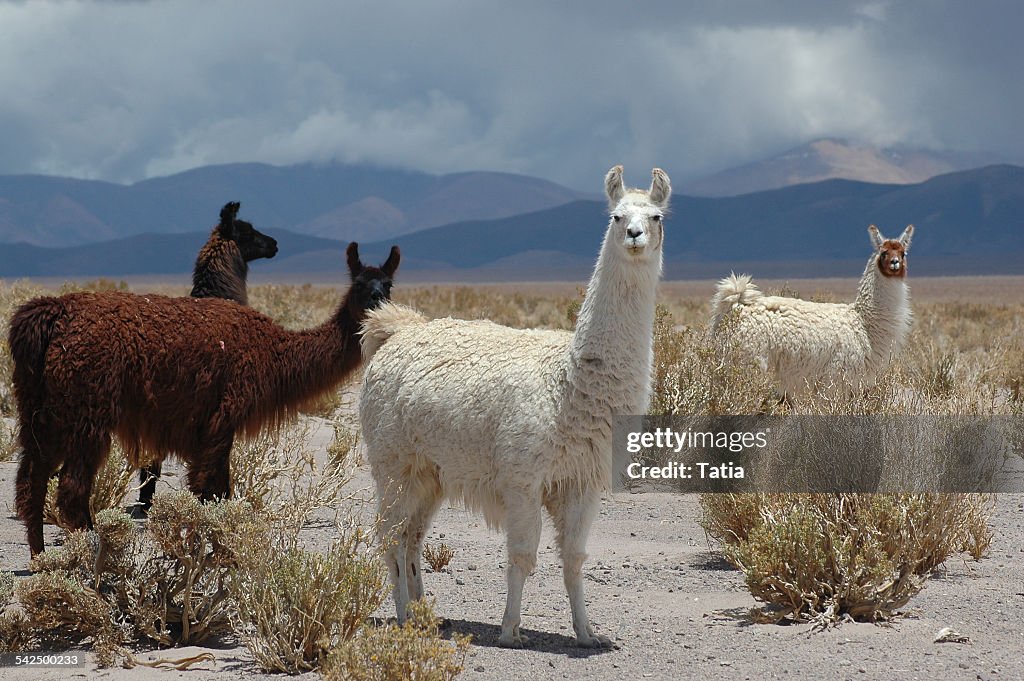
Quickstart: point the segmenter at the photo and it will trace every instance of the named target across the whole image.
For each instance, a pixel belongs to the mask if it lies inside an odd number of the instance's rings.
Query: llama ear
[[[236,219],[240,206],[240,202],[228,202],[222,209],[220,213],[220,219],[222,223],[231,223]]]
[[[908,251],[910,247],[911,242],[914,231],[914,227],[911,223],[905,229],[899,239],[900,243],[904,246],[904,251]]]
[[[623,182],[623,165],[617,165],[609,170],[605,178],[605,189],[609,202],[610,207],[615,207],[625,194],[625,188]]]
[[[357,242],[351,242],[346,250],[348,268],[352,279],[355,279],[362,271],[364,267],[360,260]]]
[[[393,277],[393,276],[399,265],[400,259],[400,248],[396,245],[391,247],[389,257],[381,267],[382,271],[389,277]]]
[[[876,250],[880,249],[885,240],[884,238],[876,226],[872,224],[868,227],[868,231],[873,245]]]
[[[652,183],[649,192],[649,196],[652,202],[662,208],[666,208],[671,194],[671,186],[669,177],[661,168],[654,168],[652,171]]]
[[[220,218],[219,229],[223,237],[229,239],[234,238],[234,224],[240,206],[240,202],[230,202],[225,204],[220,213]]]

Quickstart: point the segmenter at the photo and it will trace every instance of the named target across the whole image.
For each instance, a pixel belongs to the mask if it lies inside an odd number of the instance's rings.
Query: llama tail
[[[722,318],[737,305],[747,305],[762,297],[762,293],[755,284],[751,281],[752,277],[746,274],[738,275],[731,273],[729,277],[723,279],[718,283],[717,290],[712,301],[712,330],[717,329]]]
[[[428,319],[417,311],[411,308],[393,303],[385,303],[379,308],[368,311],[361,328],[361,349],[364,362],[368,362],[382,345],[395,333],[405,326],[427,323]]]
[[[30,301],[20,306],[10,319],[8,341],[11,354],[14,361],[13,381],[16,397],[21,408],[39,403],[43,397],[44,385],[42,378],[45,367],[45,359],[55,325],[65,312],[64,307],[59,299],[51,297],[42,297]]]

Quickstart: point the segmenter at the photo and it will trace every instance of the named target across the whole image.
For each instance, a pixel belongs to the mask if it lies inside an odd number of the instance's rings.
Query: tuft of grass
[[[409,618],[403,626],[390,625],[379,627],[366,624],[353,639],[333,652],[322,670],[325,681],[390,681],[405,680],[430,681],[452,681],[462,672],[470,640],[468,636],[453,636],[451,644],[438,635],[438,620],[433,612],[433,604],[423,599],[409,604]]]
[[[429,544],[424,544],[423,557],[427,562],[429,566],[434,573],[438,573],[444,570],[450,563],[456,552],[443,542],[436,546]]]

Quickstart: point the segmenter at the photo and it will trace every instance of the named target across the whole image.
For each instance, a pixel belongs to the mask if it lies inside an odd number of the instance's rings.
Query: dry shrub
[[[262,529],[246,504],[238,502],[203,504],[190,492],[157,493],[144,532],[122,511],[108,509],[97,514],[95,532],[68,532],[64,545],[36,556],[30,565],[35,574],[17,584],[16,601],[24,612],[31,638],[52,645],[91,640],[102,665],[133,659],[123,645],[136,640],[148,640],[164,645],[199,643],[214,634],[228,630],[229,594],[224,584],[228,572],[237,562],[238,548],[255,542]]]
[[[14,454],[19,450],[19,444],[17,438],[17,427],[14,422],[10,422],[5,418],[0,418],[0,462],[8,461],[12,459]]]
[[[438,573],[448,566],[455,554],[455,551],[442,542],[442,543],[436,546],[429,544],[424,544],[423,556],[426,561],[433,572]]]
[[[5,571],[0,573],[0,653],[7,653],[25,651],[32,649],[37,645],[33,630],[23,610],[18,606],[14,604],[15,592],[15,581],[13,573]]]
[[[714,339],[704,330],[691,327],[676,327],[672,315],[662,306],[658,306],[654,326],[654,360],[651,403],[648,412],[653,415],[709,415],[770,413],[777,409],[777,400],[770,377],[736,346],[727,340],[730,336],[727,328]]]
[[[250,504],[254,512],[270,525],[288,535],[295,537],[317,509],[325,508],[337,511],[346,501],[342,488],[351,480],[352,471],[346,451],[324,464],[319,464],[310,446],[310,424],[306,422],[298,427],[280,431],[265,433],[250,441],[240,443],[233,449],[230,462],[233,496]]]
[[[337,469],[344,469],[348,466],[356,464],[359,439],[359,431],[351,429],[339,423],[333,423],[334,437],[326,449],[329,459],[329,465]]]
[[[721,542],[724,557],[745,573],[747,585],[754,597],[772,607],[757,613],[757,617],[774,621],[788,620],[830,623],[847,614],[857,621],[877,621],[892,618],[921,588],[927,574],[974,538],[980,527],[986,526],[985,499],[982,495],[925,493],[888,495],[848,494],[708,494],[701,497],[703,516],[701,522],[709,536]]]
[[[266,544],[255,545],[230,575],[229,586],[234,596],[237,610],[231,614],[233,627],[246,644],[257,664],[266,671],[294,674],[318,668],[332,649],[351,639],[366,618],[381,606],[386,596],[386,575],[376,550],[371,548],[369,536],[359,528],[345,530],[323,555],[305,551],[288,540],[270,550]]]
[[[103,510],[120,508],[125,497],[133,487],[135,468],[129,464],[120,444],[115,441],[105,461],[95,476],[89,503],[90,514],[94,519]],[[55,476],[48,481],[47,493],[44,508],[44,521],[64,528],[56,503],[58,482],[59,477]]]
[[[368,624],[363,627],[357,636],[331,654],[321,673],[327,681],[451,681],[462,671],[471,637],[455,635],[451,644],[438,635],[438,621],[433,612],[433,604],[424,600],[409,603],[409,620],[402,626],[390,625],[379,627]]]

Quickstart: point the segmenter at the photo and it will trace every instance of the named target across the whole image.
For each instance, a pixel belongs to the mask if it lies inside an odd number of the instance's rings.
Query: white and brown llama
[[[914,230],[913,225],[908,226],[898,239],[886,239],[872,224],[868,229],[874,249],[861,278],[856,299],[851,303],[826,303],[762,294],[747,275],[733,275],[721,281],[713,299],[712,334],[727,335],[741,351],[747,353],[774,376],[777,388],[783,396],[795,396],[837,385],[852,393],[871,386],[901,350],[912,323],[909,289],[906,282],[907,256]]]

